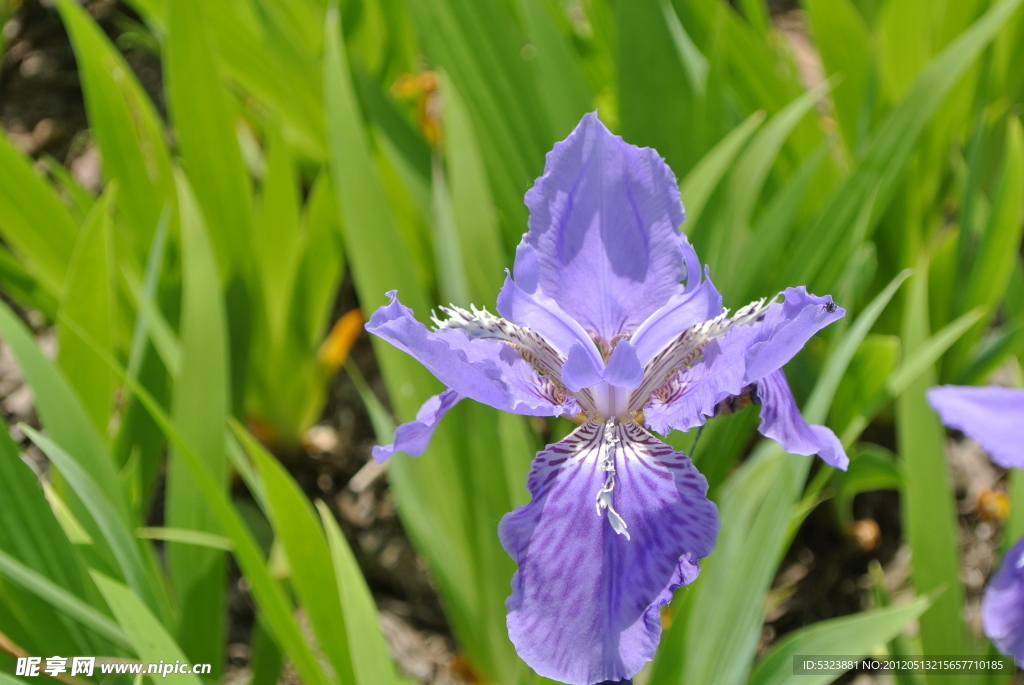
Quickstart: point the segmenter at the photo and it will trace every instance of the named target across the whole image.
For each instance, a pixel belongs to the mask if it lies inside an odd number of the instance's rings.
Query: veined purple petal
[[[757,392],[761,405],[760,413],[761,421],[759,430],[765,436],[775,440],[789,453],[811,456],[816,455],[831,466],[844,470],[848,468],[849,460],[841,443],[832,430],[824,426],[807,424],[801,415],[782,369],[778,369],[757,382]]]
[[[640,362],[645,365],[659,352],[683,331],[698,323],[712,319],[722,313],[722,298],[709,279],[705,279],[695,289],[674,295],[668,302],[646,319],[633,335],[631,341],[636,347]]]
[[[535,458],[527,484],[533,500],[504,517],[498,529],[503,545],[519,566],[512,582],[513,592],[507,601],[509,634],[520,656],[540,675],[575,685],[585,685],[632,677],[653,657],[661,630],[658,608],[670,601],[673,588],[694,580],[699,570],[697,562],[712,551],[718,530],[717,509],[706,497],[707,483],[684,454],[672,450],[635,424],[622,424],[611,430],[589,421],[561,442],[549,446]],[[611,510],[596,509],[596,496],[606,484],[608,462],[614,466]],[[610,511],[624,520],[628,538],[614,529]]]
[[[525,196],[530,212],[529,231],[524,240],[535,249],[539,265],[539,288],[588,331],[607,341],[633,330],[681,289],[680,282],[697,259],[684,236],[676,229],[685,219],[675,176],[653,149],[633,147],[614,135],[592,113],[585,116],[573,132],[548,154],[544,174]],[[699,267],[689,274],[689,280],[699,279]]]
[[[961,431],[979,442],[997,464],[1006,468],[1024,468],[1024,390],[997,387],[937,386],[928,390],[927,399],[946,425]]]
[[[829,296],[822,297],[809,294],[804,286],[783,290],[784,302],[769,305],[763,321],[754,328],[757,332],[746,353],[746,364],[745,379],[747,383],[755,382],[783,366],[821,329],[845,316],[845,309],[829,305],[833,302]]]
[[[380,445],[372,447],[372,455],[376,461],[383,463],[396,452],[403,451],[412,457],[418,456],[426,450],[440,419],[464,397],[451,389],[447,389],[442,393],[429,398],[418,411],[415,420],[398,426],[395,430],[393,445]]]
[[[999,569],[989,582],[984,595],[982,605],[983,630],[1001,652],[1014,658],[1018,665],[1024,668],[1024,538],[1021,538],[1005,556]]]
[[[566,396],[520,357],[514,348],[495,340],[482,339],[471,340],[463,330],[446,328],[431,332],[413,317],[412,310],[402,305],[393,291],[388,294],[392,302],[373,313],[366,329],[414,357],[452,391],[501,410],[528,415],[548,416],[578,411],[574,399]]]
[[[528,294],[511,277],[507,277],[497,298],[497,309],[499,315],[517,325],[528,328],[540,335],[557,351],[567,357],[570,349],[578,343],[598,366],[601,362],[599,351],[591,339],[580,325],[567,314],[560,309],[556,303],[539,292]]]
[[[740,394],[743,388],[782,368],[806,343],[816,332],[846,314],[841,307],[829,307],[830,298],[811,295],[802,287],[784,290],[785,303],[771,303],[756,324],[732,326],[723,337],[711,341],[703,349],[703,360],[679,372],[655,396],[654,400],[645,409],[645,422],[660,434],[672,429],[685,430],[700,425],[713,414],[716,405],[730,396]]]

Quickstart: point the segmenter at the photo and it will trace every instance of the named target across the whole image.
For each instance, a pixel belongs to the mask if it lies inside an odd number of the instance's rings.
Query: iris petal
[[[990,581],[984,595],[982,606],[982,616],[985,633],[1002,653],[1012,656],[1020,667],[1024,668],[1024,538],[1021,538],[1005,556],[999,569]]]
[[[530,294],[523,290],[512,278],[507,277],[497,300],[497,311],[502,317],[519,326],[528,328],[542,337],[557,351],[564,356],[568,356],[570,349],[578,343],[597,365],[601,363],[597,348],[581,326],[558,307],[556,303],[538,292]]]
[[[628,333],[682,289],[680,282],[685,276],[698,281],[700,276],[694,252],[677,228],[685,220],[676,178],[655,151],[630,145],[610,133],[594,114],[587,114],[567,139],[557,144],[548,155],[544,174],[525,196],[530,212],[529,231],[524,240],[537,251],[539,288],[588,331],[607,341],[622,333]]]
[[[649,426],[660,433],[672,430],[687,430],[702,423],[713,414],[717,404],[730,396],[740,394],[745,387],[782,368],[806,343],[813,335],[845,314],[842,308],[829,306],[830,298],[811,295],[802,287],[784,290],[785,302],[770,304],[756,323],[731,327],[723,337],[711,341],[703,350],[703,360],[679,372],[655,395],[655,399],[645,409],[645,416]]]
[[[1024,468],[1024,390],[996,387],[940,386],[929,389],[927,399],[946,425],[961,431],[978,441],[996,463],[1006,468]]]
[[[673,588],[694,580],[699,570],[697,562],[712,550],[718,529],[717,509],[706,497],[707,483],[684,454],[674,451],[634,423],[615,426],[608,442],[605,427],[588,421],[564,440],[548,447],[535,458],[527,484],[533,500],[504,517],[498,530],[503,544],[520,568],[513,577],[513,593],[507,601],[509,634],[520,656],[541,675],[575,685],[584,685],[633,677],[653,655],[661,632],[658,608],[670,601]],[[628,527],[629,539],[615,531],[607,515],[595,513],[595,496],[605,483],[608,472],[601,467],[611,447],[615,482],[610,494],[615,510]]]
[[[393,291],[388,294],[392,302],[374,312],[366,329],[414,357],[451,390],[482,403],[506,411],[528,415],[548,416],[578,411],[573,398],[563,396],[551,382],[544,378],[511,347],[496,340],[471,340],[464,330],[444,329],[431,332],[413,317],[412,310],[402,305]]]
[[[451,389],[446,389],[443,393],[431,397],[421,406],[414,421],[405,423],[395,428],[394,441],[391,445],[380,445],[372,447],[372,455],[375,460],[382,463],[396,452],[402,451],[411,456],[419,456],[426,450],[440,419],[464,397]]]
[[[760,432],[779,443],[786,452],[808,456],[817,455],[828,464],[839,469],[846,470],[849,464],[849,460],[840,442],[832,430],[824,426],[807,424],[800,413],[783,371],[779,369],[757,382],[757,391],[761,404],[760,415],[761,419]]]

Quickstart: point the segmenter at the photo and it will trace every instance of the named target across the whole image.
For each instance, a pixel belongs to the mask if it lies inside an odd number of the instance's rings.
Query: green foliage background
[[[808,88],[792,48],[760,0],[132,0],[163,60],[167,118],[158,113],[116,47],[75,0],[55,1],[78,61],[92,138],[101,152],[105,187],[96,198],[57,166],[44,174],[0,134],[0,286],[10,299],[41,312],[57,329],[60,353],[51,362],[9,306],[0,304],[0,330],[33,389],[44,432],[20,429],[51,461],[49,476],[34,474],[5,430],[0,432],[0,628],[27,652],[210,662],[217,678],[225,662],[227,554],[238,562],[258,607],[252,661],[254,684],[275,683],[285,659],[308,685],[400,682],[379,631],[372,598],[337,523],[321,503],[310,503],[280,464],[238,421],[257,417],[279,444],[293,447],[321,413],[330,372],[319,355],[340,280],[350,270],[362,307],[371,312],[393,288],[423,318],[436,303],[491,304],[527,221],[522,196],[542,170],[545,153],[591,109],[631,143],[656,147],[680,179],[688,234],[731,307],[801,283],[845,306],[848,316],[818,337],[787,371],[809,421],[832,426],[853,457],[849,473],[837,475],[764,440],[746,454],[757,420],[751,412],[712,422],[693,456],[723,514],[720,541],[694,586],[678,593],[658,656],[643,676],[649,684],[818,683],[832,677],[792,676],[790,654],[909,649],[920,654],[982,654],[992,648],[965,629],[955,502],[941,428],[923,394],[935,382],[981,383],[999,366],[1018,376],[1024,345],[1024,272],[1019,254],[1024,206],[1024,11],[1019,0],[803,0],[803,12],[826,79]],[[525,474],[541,438],[526,420],[464,402],[446,418],[426,456],[393,458],[388,474],[403,523],[432,571],[459,647],[485,681],[510,685],[539,680],[517,657],[505,633],[503,604],[514,568],[495,536],[499,517],[526,500]],[[918,600],[806,626],[755,660],[767,593],[800,522],[830,493],[842,522],[857,491],[898,488]],[[387,345],[375,346],[394,417],[379,397],[363,392],[381,442],[441,386],[419,365]],[[228,494],[233,473],[242,479],[275,533],[271,549],[262,547]],[[165,528],[143,530],[166,459]],[[860,439],[870,424],[895,424],[897,455]],[[1024,495],[1016,478],[1007,540],[1024,531]],[[916,618],[920,635],[904,646],[903,627]],[[153,538],[166,540],[166,557],[156,555]],[[693,436],[668,436],[685,449]]]

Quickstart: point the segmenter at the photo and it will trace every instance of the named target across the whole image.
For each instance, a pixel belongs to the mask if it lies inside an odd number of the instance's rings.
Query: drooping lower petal
[[[1020,667],[1024,668],[1024,538],[1021,538],[1005,556],[999,569],[989,582],[984,595],[982,605],[982,618],[985,633],[1002,653],[1012,656]]]
[[[700,570],[696,563],[712,550],[718,531],[717,509],[706,497],[707,483],[685,455],[674,451],[634,423],[607,427],[589,421],[561,442],[549,446],[535,458],[527,484],[533,500],[504,517],[499,528],[502,544],[520,567],[513,578],[513,593],[507,601],[509,634],[519,654],[538,674],[574,685],[584,685],[633,677],[653,656],[661,631],[658,608],[670,600],[673,588],[692,581]]]
[[[412,310],[402,305],[393,291],[388,294],[392,302],[374,313],[366,327],[368,331],[382,338],[417,359],[446,386],[457,393],[501,410],[528,415],[550,416],[578,411],[575,400],[565,394],[547,378],[543,377],[511,347],[496,340],[483,339],[473,340],[462,330],[450,328],[431,331],[413,317]]]
[[[928,390],[927,399],[946,425],[961,431],[978,441],[996,463],[1006,468],[1024,468],[1024,410],[1024,390],[997,387],[937,386]]]
[[[810,456],[815,454],[828,464],[845,471],[850,463],[841,443],[832,430],[824,426],[807,424],[798,408],[783,371],[779,369],[757,382],[757,394],[761,404],[760,414],[761,422],[759,430],[765,436],[776,440],[786,452]]]
[[[531,216],[525,241],[534,248],[538,263],[539,289],[588,330],[607,341],[638,326],[646,317],[684,288],[679,284],[685,276],[689,289],[701,278],[695,253],[677,227],[685,220],[677,182],[671,170],[654,150],[632,146],[610,132],[593,113],[585,115],[574,131],[548,154],[544,173],[525,197]]]
[[[413,457],[418,456],[426,450],[441,418],[464,397],[453,390],[447,389],[442,393],[429,398],[418,411],[415,420],[398,426],[395,430],[393,443],[389,445],[380,445],[372,447],[372,457],[381,464],[396,452],[402,451]]]

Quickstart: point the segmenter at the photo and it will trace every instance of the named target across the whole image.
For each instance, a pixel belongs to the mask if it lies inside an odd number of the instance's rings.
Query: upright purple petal
[[[519,566],[512,582],[513,593],[507,601],[509,634],[520,656],[540,675],[573,685],[588,685],[633,677],[653,656],[662,630],[658,608],[670,601],[673,588],[692,581],[700,570],[696,563],[713,549],[718,530],[717,508],[706,498],[707,483],[684,454],[673,451],[634,423],[619,425],[612,431],[588,421],[563,441],[550,446],[535,458],[527,484],[533,500],[504,517],[498,529],[503,545]],[[613,510],[625,523],[626,535],[615,532],[609,511],[596,510],[596,496],[606,483],[608,462],[614,466],[614,486],[610,492]]]
[[[582,343],[577,342],[571,348],[567,359],[562,368],[562,381],[566,388],[573,392],[578,392],[584,388],[589,388],[603,381],[602,365],[600,362],[595,362],[591,355],[585,350]]]
[[[648,317],[630,339],[636,347],[641,363],[646,364],[659,352],[683,331],[698,323],[712,319],[722,313],[722,298],[708,278],[694,289],[687,292],[678,293],[659,309]]]
[[[979,442],[997,464],[1006,468],[1024,468],[1024,390],[995,387],[948,386],[937,386],[928,390],[927,399],[946,425],[961,431]]]
[[[426,450],[440,419],[464,397],[451,389],[446,389],[443,393],[431,397],[421,406],[414,421],[405,423],[395,428],[394,441],[391,445],[380,445],[372,447],[372,455],[376,461],[383,463],[396,452],[402,451],[413,457],[418,456]]]
[[[495,340],[471,340],[463,330],[447,328],[431,332],[413,317],[412,311],[400,303],[393,291],[389,294],[391,302],[374,312],[366,329],[414,357],[452,391],[501,410],[528,415],[550,416],[577,411],[575,401],[565,396],[547,379],[541,376],[511,347]]]
[[[775,440],[789,453],[811,456],[816,455],[831,466],[844,470],[848,468],[849,460],[841,443],[832,430],[824,426],[807,424],[800,413],[787,381],[783,370],[779,369],[757,382],[757,392],[761,405],[760,413],[761,421],[759,430],[765,436]]]
[[[998,571],[990,580],[984,595],[982,605],[982,618],[985,633],[1002,653],[1012,656],[1020,667],[1024,668],[1024,538],[1021,538],[1005,556]]]
[[[628,390],[633,390],[639,386],[643,379],[644,368],[639,359],[635,348],[629,340],[622,340],[615,347],[604,371],[604,381],[611,385]]]
[[[580,324],[559,308],[554,301],[538,292],[531,294],[522,289],[512,278],[507,277],[497,300],[497,310],[499,315],[515,324],[529,328],[544,338],[552,347],[566,357],[575,344],[581,345],[597,366],[601,363],[599,351]]]
[[[534,294],[538,288],[539,280],[539,260],[536,250],[524,238],[517,247],[514,263],[514,277],[518,285],[528,294]]]
[[[548,154],[545,172],[525,197],[531,216],[525,241],[537,251],[540,289],[586,329],[606,341],[634,329],[682,288],[680,282],[697,262],[692,249],[678,229],[684,218],[676,178],[654,150],[632,146],[615,136],[592,114],[587,114],[573,132]],[[688,281],[700,280],[699,267],[692,269]]]

